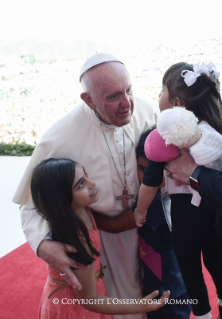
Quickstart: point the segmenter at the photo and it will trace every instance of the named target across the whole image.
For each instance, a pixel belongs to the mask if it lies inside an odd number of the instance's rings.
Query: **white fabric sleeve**
[[[51,239],[51,237],[48,237],[50,232],[50,229],[47,221],[42,217],[38,214],[36,210],[31,208],[31,209],[25,205],[23,205],[20,209],[22,228],[26,238],[34,252],[37,254],[37,251],[38,247],[42,240],[47,239]]]
[[[43,239],[44,240],[52,240],[52,238],[49,232]]]
[[[209,124],[205,122],[201,122],[199,125],[199,129],[200,129],[202,135],[198,142],[197,142],[192,146],[190,148],[190,153],[198,165],[206,165],[212,162],[213,162],[222,156],[222,135],[212,128]]]

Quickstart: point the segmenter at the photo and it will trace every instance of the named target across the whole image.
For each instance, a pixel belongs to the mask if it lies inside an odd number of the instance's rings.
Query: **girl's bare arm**
[[[152,299],[158,296],[159,292],[155,291],[150,294],[142,299],[134,299],[134,301],[130,303],[130,299],[117,299],[115,298],[112,302],[112,298],[107,297],[96,293],[96,282],[94,268],[94,264],[91,264],[89,269],[78,269],[74,271],[76,276],[82,285],[82,290],[76,290],[77,297],[84,300],[82,306],[88,310],[99,313],[106,314],[114,315],[123,314],[129,314],[144,313],[156,310],[165,305],[166,301],[169,297],[169,291],[164,293],[161,299],[152,302]]]

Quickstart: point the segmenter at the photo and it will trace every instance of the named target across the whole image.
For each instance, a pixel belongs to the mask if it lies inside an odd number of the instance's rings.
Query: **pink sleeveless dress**
[[[86,309],[80,304],[78,304],[77,300],[77,296],[74,289],[65,282],[62,276],[48,265],[47,266],[48,276],[43,292],[40,304],[39,315],[39,319],[112,319],[112,316],[92,312]],[[94,219],[92,213],[88,208],[92,221],[93,229],[88,229],[89,234],[90,238],[94,245],[97,251],[100,251],[100,236]],[[104,281],[102,278],[98,277],[96,280],[96,293],[107,296],[107,293]],[[101,267],[100,257],[95,256],[94,266],[95,268],[95,276],[97,272],[97,277],[99,273],[98,273]],[[59,291],[53,291],[57,289],[58,287]]]

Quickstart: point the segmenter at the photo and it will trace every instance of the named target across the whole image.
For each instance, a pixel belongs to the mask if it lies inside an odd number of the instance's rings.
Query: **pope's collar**
[[[117,127],[114,125],[107,124],[102,121],[99,117],[98,113],[95,111],[93,111],[93,113],[97,120],[102,123],[102,125],[110,129],[115,128]]]
[[[121,128],[114,125],[110,125],[103,122],[98,118],[93,110],[88,107],[89,106],[85,104],[85,109],[86,115],[91,123],[98,127],[100,126],[100,122],[101,122],[105,129],[112,130],[119,129]],[[135,135],[134,128],[132,124],[128,123],[128,124],[123,126],[124,129],[128,135],[131,140],[134,146],[135,145],[136,145]]]

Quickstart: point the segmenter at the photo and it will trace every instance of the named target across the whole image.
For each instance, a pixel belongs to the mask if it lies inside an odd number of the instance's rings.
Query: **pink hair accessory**
[[[179,155],[179,149],[175,146],[171,144],[166,146],[164,139],[162,138],[157,129],[154,129],[147,137],[144,145],[144,149],[146,157],[150,160],[157,162],[165,162],[170,161],[178,157]]]

